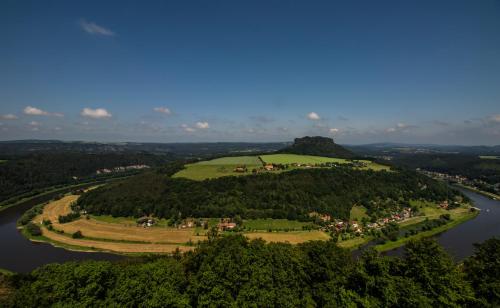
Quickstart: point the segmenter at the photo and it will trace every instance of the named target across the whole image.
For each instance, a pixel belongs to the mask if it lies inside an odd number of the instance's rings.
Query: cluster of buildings
[[[337,233],[340,233],[344,231],[353,233],[358,234],[363,234],[364,229],[368,230],[373,229],[378,229],[383,227],[387,224],[393,222],[401,222],[413,216],[414,214],[410,208],[406,207],[401,210],[401,211],[393,213],[388,217],[378,219],[377,221],[372,223],[368,223],[364,226],[359,222],[354,220],[350,221],[345,221],[338,219],[332,219],[330,215],[324,214],[319,214],[314,212],[309,215],[320,218],[325,224],[322,229],[325,231],[333,231]]]
[[[136,165],[124,166],[115,167],[110,169],[106,168],[97,170],[96,173],[98,175],[102,174],[106,174],[118,172],[123,172],[133,170],[139,170],[143,169],[150,168],[148,165],[140,164]]]

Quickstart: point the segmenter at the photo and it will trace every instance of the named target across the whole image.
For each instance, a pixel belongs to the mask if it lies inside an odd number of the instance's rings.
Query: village
[[[251,170],[253,174],[265,171],[275,171],[286,170],[292,168],[307,168],[305,169],[314,168],[330,168],[337,167],[341,165],[356,168],[363,168],[368,166],[368,164],[364,162],[360,161],[352,161],[347,164],[345,163],[341,164],[333,162],[315,163],[297,163],[285,164],[267,163],[263,163],[263,166],[258,168],[254,168]],[[233,172],[238,173],[245,173],[249,171],[246,165],[237,165],[233,170]]]
[[[113,173],[124,172],[134,170],[139,170],[146,169],[150,168],[150,166],[142,164],[140,164],[136,165],[122,166],[111,168],[112,169],[105,168],[97,170],[96,169],[96,173],[97,175]]]
[[[487,183],[487,182],[477,179],[469,179],[462,175],[452,175],[444,173],[425,170],[423,169],[417,168],[416,171],[434,179],[440,180],[463,185],[471,187],[478,190],[485,190],[489,191],[493,193],[500,194],[500,182],[493,185]]]

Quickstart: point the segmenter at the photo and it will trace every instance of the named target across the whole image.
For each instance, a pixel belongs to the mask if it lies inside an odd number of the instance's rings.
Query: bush
[[[26,225],[26,229],[30,235],[34,236],[38,236],[42,235],[42,231],[41,231],[40,227],[32,222],[30,222]]]
[[[58,219],[59,223],[67,223],[75,220],[79,218],[80,218],[80,213],[76,212],[73,212],[63,216],[61,215],[59,215]]]
[[[72,234],[72,238],[76,239],[83,238],[83,235],[81,231],[79,230],[77,231]]]

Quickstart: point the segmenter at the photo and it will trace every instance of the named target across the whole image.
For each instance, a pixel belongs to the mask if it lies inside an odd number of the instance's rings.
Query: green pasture
[[[253,230],[282,230],[286,229],[293,230],[303,230],[301,227],[313,224],[310,222],[302,222],[294,220],[280,219],[252,219],[250,220],[244,220],[243,227]]]
[[[257,156],[235,156],[233,157],[225,157],[214,159],[207,161],[201,161],[197,163],[193,164],[196,165],[250,165],[263,165]]]
[[[500,156],[478,156],[482,159],[491,159],[496,160],[496,159],[500,160]]]
[[[265,163],[276,164],[290,164],[294,163],[301,164],[316,164],[327,163],[329,162],[342,164],[345,163],[349,163],[349,161],[345,159],[335,158],[316,156],[307,155],[287,154],[271,154],[267,155],[261,155],[260,157]]]
[[[350,219],[353,220],[358,220],[358,221],[365,217],[368,218],[368,215],[366,214],[367,210],[365,207],[361,206],[353,206],[350,212]]]
[[[351,161],[344,159],[305,155],[287,154],[270,154],[259,156],[246,156],[224,157],[206,161],[201,161],[196,163],[185,165],[184,169],[171,176],[175,178],[181,177],[196,180],[202,180],[227,176],[239,176],[252,174],[252,169],[257,169],[262,167],[262,162],[274,164],[311,164],[313,165],[325,163],[329,163],[347,164]],[[365,160],[359,160],[368,165],[359,169],[369,170],[368,169],[377,171],[382,170],[389,170],[391,167],[378,164]],[[248,170],[245,172],[235,172],[235,168],[245,165]],[[295,167],[285,170],[271,172],[276,173],[293,170]]]

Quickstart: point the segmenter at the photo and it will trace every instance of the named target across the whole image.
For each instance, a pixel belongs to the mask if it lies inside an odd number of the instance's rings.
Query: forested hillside
[[[4,307],[249,307],[494,307],[500,305],[500,267],[498,261],[500,257],[500,239],[491,239],[476,248],[476,253],[459,266],[435,241],[429,240],[408,243],[402,258],[394,258],[377,255],[374,251],[366,251],[359,260],[353,259],[348,251],[340,249],[331,241],[324,242],[318,241],[305,243],[297,246],[280,243],[265,244],[262,240],[249,241],[242,236],[229,236],[203,243],[193,252],[181,255],[142,258],[115,263],[100,261],[75,262],[47,265],[28,274],[13,276],[6,281],[3,302]]]
[[[158,166],[171,160],[171,155],[158,155],[138,153],[110,153],[90,154],[74,152],[58,152],[56,153],[42,153],[19,156],[14,156],[0,163],[0,202],[16,195],[55,185],[74,183],[85,178],[89,178],[96,177],[96,170],[100,169],[143,164],[150,166]],[[77,177],[76,181],[73,177]]]
[[[395,157],[392,162],[393,164],[414,169],[417,168],[421,168],[430,171],[441,172],[454,175],[460,175],[465,176],[470,179],[476,179],[484,181],[490,184],[500,183],[500,159],[482,159],[478,156],[455,154],[416,154],[412,155],[400,155]]]
[[[169,178],[170,172],[149,172],[118,183],[110,184],[82,195],[78,203],[89,212],[95,214],[109,214],[115,216],[139,216],[152,214],[157,217],[172,218],[180,214],[184,217],[231,217],[238,215],[244,218],[274,218],[307,219],[312,211],[330,214],[337,218],[348,219],[350,210],[354,204],[364,205],[372,216],[377,216],[389,208],[408,204],[409,199],[423,199],[431,201],[442,201],[460,193],[449,189],[443,184],[412,171],[385,172],[363,171],[345,167],[337,167],[332,169],[297,170],[275,174],[267,173],[237,177],[231,176],[201,181],[196,181],[180,178]]]

